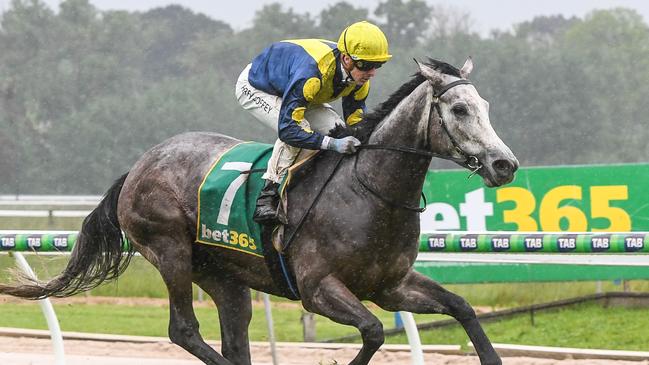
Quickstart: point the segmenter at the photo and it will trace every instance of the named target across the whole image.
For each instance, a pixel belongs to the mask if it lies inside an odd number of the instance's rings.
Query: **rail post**
[[[63,340],[58,320],[50,300],[47,298],[45,299],[38,300],[40,306],[46,319],[47,324],[50,331],[51,340],[53,345],[55,358],[55,365],[65,365],[65,360]],[[29,277],[37,281],[37,277],[24,257],[20,252],[12,252],[20,269]]]

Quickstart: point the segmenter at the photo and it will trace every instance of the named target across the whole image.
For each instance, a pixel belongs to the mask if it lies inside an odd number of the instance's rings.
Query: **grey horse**
[[[343,156],[330,151],[320,153],[311,169],[289,193],[288,231],[294,230],[292,240],[285,253],[305,309],[339,323],[356,327],[362,336],[362,348],[350,364],[367,364],[384,341],[382,323],[360,302],[367,299],[385,310],[448,314],[460,322],[475,346],[481,364],[502,364],[468,302],[415,271],[412,267],[418,253],[420,198],[427,168],[434,156],[452,160],[480,175],[487,186],[498,186],[511,182],[519,162],[491,128],[487,104],[467,78],[474,65],[469,58],[461,69],[435,60],[419,64],[418,72],[352,132],[366,144],[356,155]],[[63,273],[48,282],[0,286],[0,293],[31,299],[72,295],[120,276],[135,249],[158,269],[168,289],[170,306],[169,338],[209,365],[251,364],[248,336],[251,308],[250,288],[276,295],[284,294],[271,276],[262,258],[196,243],[197,189],[214,160],[240,141],[227,136],[211,133],[187,133],[169,139],[146,152],[129,172],[115,182],[99,205],[85,220],[68,265]],[[198,331],[199,325],[192,307],[192,281],[200,286],[216,302],[221,328],[222,349],[220,354],[205,343]],[[124,255],[122,230],[130,242]],[[318,193],[320,198],[306,216],[306,211]]]

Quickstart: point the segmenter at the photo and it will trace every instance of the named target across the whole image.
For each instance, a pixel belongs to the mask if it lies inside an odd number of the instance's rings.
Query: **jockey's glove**
[[[352,136],[348,136],[343,138],[338,139],[325,136],[322,145],[324,149],[331,150],[341,153],[350,154],[357,152],[357,147],[361,145],[361,142],[356,138]]]

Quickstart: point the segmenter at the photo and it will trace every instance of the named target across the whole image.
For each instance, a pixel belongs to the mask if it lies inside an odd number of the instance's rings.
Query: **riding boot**
[[[266,179],[266,183],[261,191],[256,203],[256,208],[253,216],[253,220],[258,223],[268,225],[276,225],[280,223],[278,219],[277,212],[279,201],[279,191],[278,193],[279,184]]]

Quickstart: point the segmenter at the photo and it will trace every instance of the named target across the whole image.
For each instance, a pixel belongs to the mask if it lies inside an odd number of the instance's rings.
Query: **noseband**
[[[465,165],[472,170],[469,178],[474,175],[483,167],[476,156],[467,154],[459,145],[449,130],[441,112],[440,101],[441,96],[454,87],[461,85],[472,85],[471,81],[464,79],[459,79],[444,86],[439,90],[433,92],[433,99],[432,104],[439,117],[439,123],[449,138],[456,152],[463,156]],[[367,190],[385,202],[392,206],[412,211],[421,212],[425,211],[427,203],[425,196],[422,191],[422,197],[424,201],[424,207],[406,205],[392,200],[382,195],[377,191],[366,183],[359,175],[357,171],[358,154],[356,154],[354,164],[354,175],[361,185]],[[358,147],[362,149],[378,149],[389,150],[413,154],[428,157],[447,157],[437,153],[427,150],[425,150],[409,147],[378,144],[363,144]],[[428,120],[428,132],[426,138],[428,148],[432,146],[429,139],[431,134],[433,113],[430,113]]]

